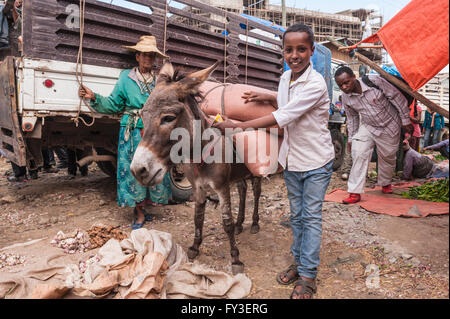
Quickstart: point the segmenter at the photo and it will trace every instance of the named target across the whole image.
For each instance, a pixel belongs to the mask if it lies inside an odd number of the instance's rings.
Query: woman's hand
[[[252,102],[263,102],[261,103],[267,102],[273,105],[274,105],[273,102],[276,101],[275,97],[272,95],[267,93],[263,93],[251,91],[247,91],[246,93],[245,91],[242,97],[245,101],[244,103],[246,104]]]
[[[81,85],[79,89],[79,96],[83,98],[91,99],[91,100],[95,101],[95,96],[94,92],[87,87],[83,85]]]

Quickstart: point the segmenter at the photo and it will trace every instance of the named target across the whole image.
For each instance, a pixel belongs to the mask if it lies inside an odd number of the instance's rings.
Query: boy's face
[[[356,79],[355,75],[352,76],[345,72],[335,78],[336,82],[339,87],[344,93],[349,94],[355,91]]]
[[[308,35],[306,32],[290,32],[285,35],[284,44],[284,56],[287,63],[290,68],[294,74],[303,72],[309,65],[311,57],[313,56],[314,50],[314,45],[312,45]]]

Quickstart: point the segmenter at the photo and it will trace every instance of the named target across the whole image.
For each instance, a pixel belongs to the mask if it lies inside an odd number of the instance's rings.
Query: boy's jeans
[[[291,215],[290,221],[293,233],[293,244],[291,249],[297,265],[299,274],[301,276],[314,279],[317,275],[317,270],[320,263],[320,251],[322,235],[322,207],[327,188],[330,182],[333,171],[332,168],[333,161],[321,168],[306,172],[292,172],[285,169],[284,176],[288,192],[288,197],[290,201]]]

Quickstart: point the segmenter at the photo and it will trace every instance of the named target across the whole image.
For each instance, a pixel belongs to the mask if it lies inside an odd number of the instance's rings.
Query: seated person
[[[448,162],[444,162],[439,164],[435,163],[428,157],[420,154],[411,148],[407,139],[403,140],[403,148],[405,152],[404,159],[404,163],[402,179],[407,180],[411,180],[414,178],[436,178],[449,177],[449,169]]]
[[[448,138],[440,142],[440,143],[425,147],[424,150],[424,151],[429,150],[438,150],[441,154],[443,156],[449,159],[449,140]]]

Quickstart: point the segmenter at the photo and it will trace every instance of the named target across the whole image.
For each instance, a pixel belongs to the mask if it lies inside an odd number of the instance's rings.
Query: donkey
[[[142,139],[136,151],[131,166],[131,172],[142,185],[151,186],[161,183],[165,174],[174,164],[170,157],[171,149],[178,142],[170,139],[172,131],[177,128],[183,128],[189,132],[191,153],[194,143],[194,133],[193,124],[194,120],[200,120],[202,132],[209,127],[206,117],[198,105],[199,87],[212,74],[218,63],[206,69],[183,76],[178,74],[170,63],[166,63],[162,68],[158,77],[157,85],[143,108],[142,117],[145,127]],[[195,237],[193,245],[188,249],[188,258],[192,260],[198,256],[200,246],[202,242],[205,208],[209,194],[214,191],[218,196],[221,208],[224,229],[229,238],[232,261],[232,274],[243,273],[244,265],[239,259],[239,252],[235,239],[235,232],[240,234],[245,216],[246,179],[252,178],[255,203],[251,233],[255,233],[259,231],[258,203],[261,192],[261,178],[253,176],[243,163],[225,163],[225,159],[220,163],[194,163],[191,157],[190,162],[182,164],[186,176],[193,187],[195,206]],[[230,186],[233,182],[237,182],[240,196],[240,208],[236,226],[233,221],[231,206]],[[202,141],[201,149],[205,148],[206,141]]]

